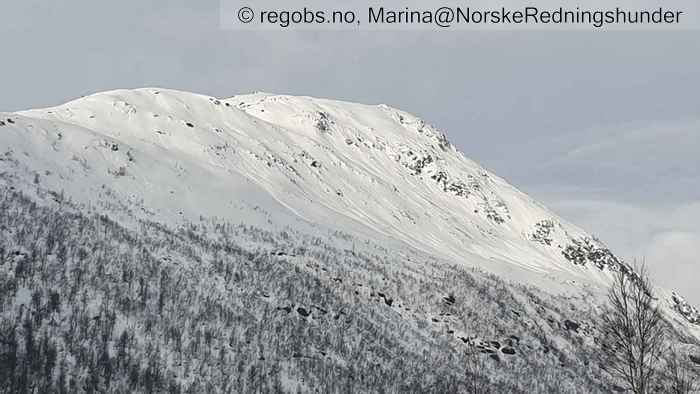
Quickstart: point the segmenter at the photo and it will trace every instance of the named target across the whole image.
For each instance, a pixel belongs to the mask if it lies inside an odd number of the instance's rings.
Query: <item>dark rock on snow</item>
[[[511,347],[505,347],[501,349],[501,352],[508,355],[513,355],[517,352]]]
[[[306,310],[306,309],[302,307],[298,307],[297,310],[297,311],[301,316],[306,317],[310,316],[311,314],[311,312]]]
[[[568,319],[567,318],[564,322],[565,327],[566,329],[571,331],[578,332],[580,325],[579,323]]]
[[[697,356],[693,355],[689,355],[689,360],[695,364],[700,365],[700,355]]]
[[[451,305],[450,306],[454,304],[456,300],[454,296],[454,295],[451,294],[443,298],[444,301],[447,305]]]

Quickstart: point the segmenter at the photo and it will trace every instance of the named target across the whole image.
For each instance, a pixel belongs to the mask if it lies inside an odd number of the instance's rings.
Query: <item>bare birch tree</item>
[[[657,364],[662,355],[665,335],[664,321],[654,299],[652,286],[649,280],[646,268],[642,265],[636,274],[633,270],[621,270],[617,272],[608,293],[608,302],[602,318],[602,365],[612,376],[625,384],[627,388],[637,394],[645,394],[653,392],[658,375]]]

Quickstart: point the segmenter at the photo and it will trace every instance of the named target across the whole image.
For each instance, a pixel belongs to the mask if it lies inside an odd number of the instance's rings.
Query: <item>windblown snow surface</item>
[[[496,274],[506,282],[529,286],[553,295],[580,298],[578,306],[590,302],[599,304],[614,271],[627,267],[603,243],[557,215],[462,154],[442,133],[411,114],[383,105],[367,105],[313,98],[258,93],[222,99],[165,89],[147,88],[99,93],[52,108],[0,114],[0,185],[25,194],[49,206],[66,197],[84,212],[104,213],[128,229],[143,220],[176,228],[208,218],[275,231],[291,228],[309,236],[339,232],[353,239],[352,246],[378,244],[396,258],[413,261],[430,260],[434,264]],[[687,338],[700,339],[700,316],[677,294],[658,288],[659,301],[672,324]],[[282,385],[296,391],[299,379],[284,377]],[[466,126],[454,133],[481,133]],[[241,245],[260,247],[253,241],[240,240]]]
[[[17,113],[14,127],[3,129],[3,141],[27,167],[40,173],[53,172],[41,180],[81,202],[90,202],[109,188],[115,199],[159,221],[178,224],[202,216],[213,216],[237,222],[246,219],[245,207],[261,207],[282,223],[300,221],[338,229],[369,237],[386,239],[471,266],[476,265],[494,271],[510,270],[532,272],[565,280],[579,280],[585,283],[604,283],[609,273],[591,266],[573,265],[562,256],[563,247],[590,237],[461,154],[443,135],[416,117],[383,105],[373,106],[302,97],[280,96],[261,93],[221,100],[199,95],[159,89],[104,92],[52,108]],[[541,230],[551,242],[533,240]]]

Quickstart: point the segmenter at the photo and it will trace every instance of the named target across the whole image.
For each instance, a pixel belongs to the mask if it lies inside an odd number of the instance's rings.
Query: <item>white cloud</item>
[[[700,272],[700,259],[697,255],[700,244],[700,134],[700,120],[687,118],[670,122],[658,121],[634,121],[563,133],[550,140],[538,138],[522,149],[530,154],[528,165],[519,167],[528,173],[519,177],[516,183],[527,185],[527,191],[565,217],[598,237],[627,261],[645,260],[657,282],[665,287],[677,290],[695,304],[700,306],[700,286],[696,277]]]
[[[700,232],[696,233],[675,231],[671,231],[655,235],[646,247],[645,255],[659,267],[659,271],[666,271],[661,267],[669,269],[666,275],[672,278],[680,278],[680,273],[693,274],[688,270],[694,270],[696,273],[700,261],[697,250],[700,243]],[[679,272],[674,271],[677,268]]]
[[[698,252],[700,248],[700,201],[674,206],[648,206],[604,200],[576,200],[552,199],[549,204],[555,211],[599,237],[619,256],[628,261],[646,261],[654,278],[660,285],[678,291],[694,304],[700,306],[700,256]]]

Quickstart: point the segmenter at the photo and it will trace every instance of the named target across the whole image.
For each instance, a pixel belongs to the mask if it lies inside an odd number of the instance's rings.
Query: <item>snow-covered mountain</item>
[[[261,93],[221,99],[162,89],[140,89],[99,93],[56,107],[5,115],[15,123],[6,125],[2,135],[5,151],[27,170],[37,172],[40,182],[85,204],[108,196],[154,220],[178,223],[204,216],[239,221],[242,207],[262,207],[275,221],[286,222],[300,220],[369,237],[391,240],[469,266],[479,266],[495,272],[524,271],[554,277],[561,281],[604,282],[610,267],[615,268],[618,262],[600,243],[460,153],[443,135],[419,118],[384,105],[373,106],[302,97],[280,96]]]
[[[52,108],[0,114],[0,186],[49,205],[69,200],[73,210],[108,216],[127,229],[137,229],[144,221],[175,229],[208,220],[246,225],[272,232],[292,230],[310,237],[333,233],[336,244],[356,252],[371,245],[386,251],[413,275],[431,277],[417,261],[430,261],[431,270],[441,266],[492,273],[507,280],[538,288],[553,296],[580,297],[578,309],[588,302],[599,303],[613,272],[629,267],[591,235],[553,213],[494,174],[464,156],[443,134],[418,117],[384,105],[366,105],[312,98],[257,93],[223,99],[164,89],[149,88],[98,93]],[[659,288],[663,308],[682,334],[700,340],[697,312],[674,293]],[[270,253],[287,255],[268,244],[243,237],[236,242],[251,248],[271,248]],[[373,290],[388,307],[396,308],[393,298]],[[578,332],[583,323],[566,320],[565,329]],[[444,293],[444,302],[451,306],[456,298]],[[406,296],[421,289],[395,291]],[[478,133],[467,126],[459,133]],[[465,343],[470,336],[465,330],[461,337]],[[450,335],[459,338],[453,326]],[[395,277],[388,280],[400,287]]]

